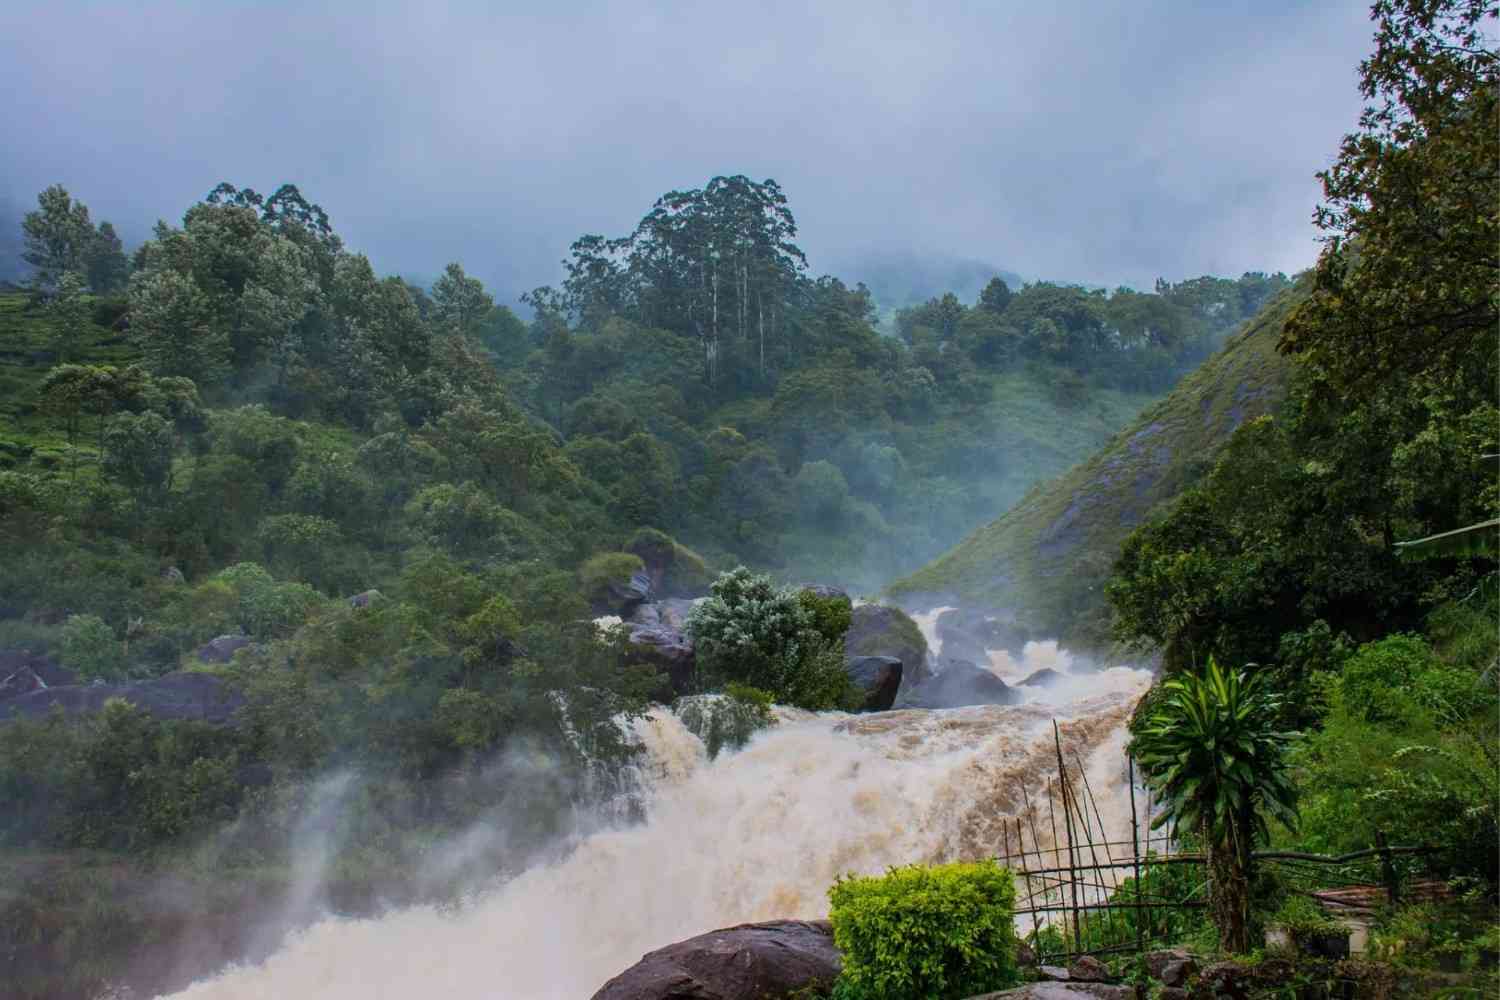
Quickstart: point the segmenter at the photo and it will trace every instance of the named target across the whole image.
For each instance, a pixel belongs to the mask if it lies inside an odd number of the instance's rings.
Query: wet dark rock
[[[872,656],[889,656],[900,660],[903,668],[903,685],[907,687],[917,684],[931,675],[927,662],[927,644],[915,622],[904,612],[895,607],[867,604],[853,607],[851,613],[851,623],[845,638],[845,652],[847,657]]]
[[[616,614],[623,618],[629,618],[636,608],[651,598],[652,592],[651,577],[647,571],[642,570],[632,574],[627,578],[611,582],[605,587],[605,603],[603,610],[607,613]]]
[[[841,958],[833,942],[831,926],[827,921],[774,921],[719,929],[648,953],[639,962],[607,982],[594,995],[592,1000],[775,1000],[827,990],[841,971]]]
[[[30,666],[23,666],[0,677],[0,702],[39,690],[46,690],[48,685]]]
[[[650,626],[656,626],[661,624],[660,613],[660,605],[653,603],[643,603],[632,612],[628,620],[628,624],[634,624]]]
[[[184,670],[145,681],[106,684],[101,683],[58,686],[34,691],[0,703],[0,722],[44,716],[57,704],[68,715],[85,715],[99,712],[110,698],[123,698],[158,719],[200,721],[216,725],[233,724],[235,714],[245,703],[245,697],[217,676]]]
[[[1201,972],[1199,992],[1209,997],[1227,997],[1236,1000],[1248,1000],[1252,983],[1255,978],[1255,970],[1251,967],[1231,961],[1222,961],[1209,966]]]
[[[74,672],[63,667],[45,655],[22,649],[0,650],[0,701],[5,701],[38,690],[44,690],[51,687],[73,685],[80,681]]]
[[[228,663],[233,657],[235,652],[252,644],[252,640],[248,636],[227,634],[216,637],[203,645],[195,652],[199,661],[205,663]]]
[[[350,607],[356,609],[368,608],[383,599],[383,594],[377,589],[370,589],[352,596],[348,599]]]
[[[1158,978],[1168,987],[1184,987],[1188,980],[1198,972],[1198,964],[1189,956],[1188,958],[1171,962],[1164,966]]]
[[[901,692],[896,699],[894,708],[948,708],[972,705],[1011,704],[1019,702],[1022,698],[994,673],[966,660],[945,659],[937,675]]]
[[[630,626],[628,637],[628,656],[635,662],[644,662],[659,669],[667,675],[668,690],[657,693],[660,700],[666,701],[675,696],[693,692],[696,656],[692,641],[683,631],[663,625],[646,625],[636,624]]]
[[[1082,955],[1071,962],[1068,968],[1069,976],[1072,981],[1085,982],[1106,982],[1109,978],[1108,968],[1098,959],[1088,955]]]
[[[1161,982],[1168,987],[1183,987],[1191,977],[1195,976],[1199,970],[1198,963],[1190,953],[1180,948],[1158,950],[1147,953],[1144,957],[1145,966],[1150,977]]]
[[[1043,668],[1034,672],[1018,682],[1018,686],[1049,688],[1065,680],[1064,675],[1050,668]]]
[[[899,659],[889,656],[864,656],[849,659],[846,665],[846,672],[852,681],[865,695],[860,711],[876,712],[890,709],[895,701],[902,680],[903,666]]]
[[[663,591],[668,573],[675,561],[676,547],[670,538],[662,534],[654,532],[644,532],[641,536],[634,540],[627,550],[641,559],[652,592]]]
[[[939,652],[941,656],[980,661],[988,660],[988,652],[1003,650],[1014,655],[1019,655],[1027,642],[1033,637],[1028,629],[1011,620],[1008,615],[959,608],[945,612],[937,618],[934,630],[940,645]]]

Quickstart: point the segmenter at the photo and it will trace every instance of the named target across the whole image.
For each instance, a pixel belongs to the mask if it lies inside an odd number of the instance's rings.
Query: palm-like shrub
[[[1249,949],[1249,891],[1255,842],[1269,839],[1268,816],[1292,827],[1296,823],[1295,790],[1288,778],[1284,750],[1296,734],[1280,730],[1281,699],[1265,686],[1263,676],[1223,669],[1211,656],[1202,674],[1184,674],[1166,681],[1145,718],[1138,725],[1130,748],[1149,785],[1160,797],[1162,810],[1152,827],[1167,825],[1196,835],[1203,843],[1210,867],[1213,912],[1223,948],[1240,953]]]

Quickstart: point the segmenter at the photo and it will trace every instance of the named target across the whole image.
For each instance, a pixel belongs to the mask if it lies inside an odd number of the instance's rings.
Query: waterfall
[[[1075,673],[1028,704],[849,715],[778,710],[778,725],[757,735],[744,750],[709,761],[697,739],[664,708],[636,724],[647,755],[634,779],[641,791],[640,821],[595,831],[560,861],[528,870],[456,911],[419,906],[369,920],[330,918],[306,928],[260,965],[231,968],[176,995],[184,1000],[234,1000],[265,997],[391,1000],[429,997],[579,1000],[654,948],[712,929],[748,921],[827,916],[826,889],[841,872],[878,873],[891,865],[979,858],[1003,853],[1002,822],[1023,812],[1022,787],[1034,797],[1057,770],[1052,721],[1058,720],[1070,766],[1075,752],[1084,763],[1107,828],[1130,828],[1123,771],[1124,722],[1150,678],[1146,670],[1116,669]],[[1021,658],[992,664],[1002,676],[1046,665],[1066,672],[1066,655],[1043,643]]]

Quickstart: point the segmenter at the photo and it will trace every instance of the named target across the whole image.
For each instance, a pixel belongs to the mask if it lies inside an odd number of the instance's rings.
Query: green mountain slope
[[[1282,323],[1306,290],[1305,280],[1275,298],[1227,342],[1224,348],[1185,379],[1166,397],[1150,406],[1094,456],[1059,477],[1032,488],[1019,503],[928,566],[890,586],[888,594],[910,607],[944,604],[989,609],[1014,626],[1017,637],[1059,637],[1090,646],[1107,643],[1107,616],[1102,589],[1123,538],[1158,504],[1171,499],[1205,470],[1215,451],[1241,423],[1271,410],[1283,398],[1291,364],[1275,352]]]

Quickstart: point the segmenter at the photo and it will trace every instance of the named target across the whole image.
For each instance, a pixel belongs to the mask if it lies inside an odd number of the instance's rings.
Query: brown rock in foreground
[[[841,971],[841,962],[828,921],[774,921],[738,926],[709,932],[648,953],[637,963],[609,981],[594,995],[593,1000],[778,1000],[813,986],[828,987]]]

